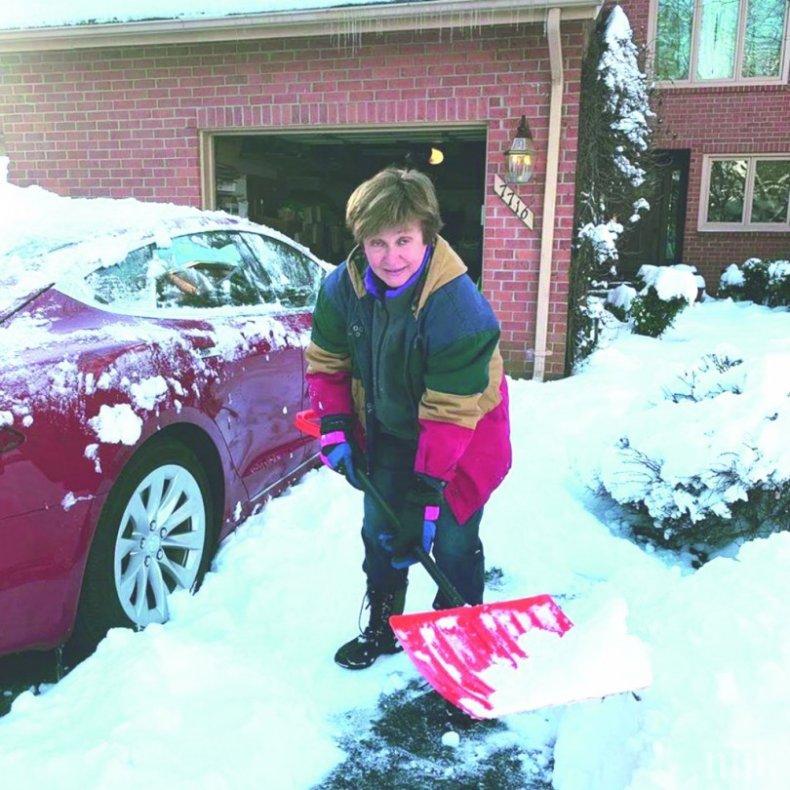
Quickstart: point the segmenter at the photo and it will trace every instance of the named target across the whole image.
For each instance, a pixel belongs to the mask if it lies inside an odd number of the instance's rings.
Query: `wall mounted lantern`
[[[506,179],[507,183],[521,184],[526,183],[532,178],[535,149],[533,139],[525,115],[522,115],[516,134],[509,148],[504,154],[507,168]]]

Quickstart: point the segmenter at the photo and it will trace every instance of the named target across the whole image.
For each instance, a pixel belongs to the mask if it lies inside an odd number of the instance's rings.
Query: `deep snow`
[[[630,694],[505,718],[511,734],[545,766],[554,748],[553,784],[559,788],[783,788],[790,769],[786,740],[790,727],[790,532],[747,544],[733,557],[719,557],[698,570],[670,555],[642,549],[621,536],[621,511],[583,485],[590,468],[617,436],[621,422],[648,410],[679,372],[722,342],[734,343],[751,356],[762,354],[769,336],[777,364],[790,364],[790,312],[738,303],[710,301],[687,309],[662,340],[624,335],[593,355],[580,375],[555,383],[511,382],[515,467],[487,508],[482,527],[488,566],[503,569],[490,600],[550,592],[580,628],[620,601],[628,607],[628,631],[648,646],[654,679],[637,702]],[[362,673],[344,672],[331,662],[335,648],[354,633],[363,587],[360,538],[361,496],[328,470],[310,472],[302,482],[247,522],[223,546],[199,596],[175,595],[170,623],[137,632],[113,630],[92,657],[40,696],[24,692],[0,724],[0,775],[7,787],[169,786],[303,788],[319,782],[345,757],[338,744],[358,737],[375,713],[379,694],[402,691],[416,674],[403,654],[385,659]],[[412,570],[408,609],[429,609],[434,591],[424,572]],[[425,736],[453,748],[456,738],[439,727]],[[461,730],[456,753],[462,755],[467,735]]]

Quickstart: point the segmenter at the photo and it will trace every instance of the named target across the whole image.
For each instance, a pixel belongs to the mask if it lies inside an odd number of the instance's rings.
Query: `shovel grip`
[[[466,602],[454,586],[432,558],[421,546],[415,546],[411,551],[417,558],[436,584],[449,604],[453,607],[465,607]],[[397,516],[390,506],[384,499],[366,473],[359,468],[355,468],[355,475],[362,488],[373,500],[396,532],[400,532],[401,528],[400,522]]]

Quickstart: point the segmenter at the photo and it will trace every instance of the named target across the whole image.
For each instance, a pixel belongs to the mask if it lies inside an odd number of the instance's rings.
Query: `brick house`
[[[0,148],[10,156],[10,178],[19,185],[36,183],[67,196],[125,196],[227,209],[288,232],[328,260],[340,261],[350,241],[341,224],[345,199],[356,184],[387,164],[407,162],[432,172],[446,221],[444,234],[465,258],[502,320],[502,349],[510,373],[550,379],[564,374],[568,280],[573,221],[580,73],[587,35],[602,6],[593,0],[419,0],[316,8],[307,0],[299,10],[204,18],[0,30]],[[778,76],[707,84],[694,81],[661,89],[659,145],[667,150],[667,187],[662,205],[655,207],[637,253],[653,260],[695,262],[715,286],[720,264],[752,255],[775,255],[788,247],[788,222],[739,227],[733,206],[724,201],[729,226],[697,227],[701,190],[736,183],[741,170],[747,198],[756,172],[773,177],[785,166],[763,156],[789,154],[786,21],[782,16]],[[504,158],[522,114],[528,119],[536,148],[532,180],[511,188],[531,214],[519,217],[494,189],[496,177],[504,175]],[[638,40],[654,40],[654,19],[664,26],[667,13],[657,13],[656,0],[624,0]],[[742,32],[735,45],[740,65],[743,60]],[[429,164],[433,149],[445,158],[441,164]],[[736,159],[717,166],[719,154]]]
[[[621,5],[628,16],[637,42],[648,44],[648,70],[658,87],[652,104],[659,123],[652,144],[665,153],[662,195],[647,218],[634,257],[661,263],[685,262],[695,264],[706,279],[709,291],[715,293],[722,267],[755,256],[765,258],[790,258],[790,227],[788,205],[790,190],[790,48],[789,44],[790,18],[787,0],[695,0],[622,0]]]

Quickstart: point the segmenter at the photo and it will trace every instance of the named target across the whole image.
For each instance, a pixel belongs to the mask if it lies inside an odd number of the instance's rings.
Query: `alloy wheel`
[[[168,596],[178,589],[191,589],[195,583],[206,547],[206,508],[199,484],[190,471],[180,465],[168,464],[156,468],[143,478],[129,499],[119,524],[114,553],[114,580],[119,601],[125,613],[133,623],[141,627],[153,622],[161,623],[169,619]]]

